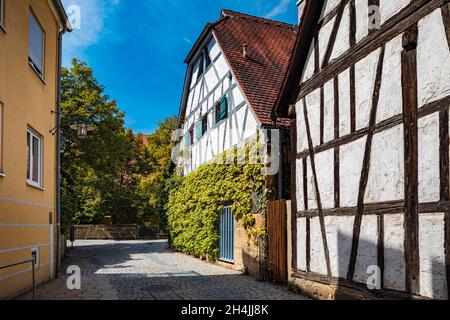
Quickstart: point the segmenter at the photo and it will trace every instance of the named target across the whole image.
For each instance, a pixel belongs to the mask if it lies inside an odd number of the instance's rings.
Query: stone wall
[[[249,275],[258,279],[259,279],[263,276],[260,273],[260,264],[259,245],[249,238],[247,232],[243,226],[241,221],[235,221],[234,252],[234,257],[235,259],[234,264],[227,263],[220,261],[216,263],[220,265],[232,269],[236,270],[240,270]],[[264,220],[260,214],[255,214],[256,224],[259,226],[264,224]]]
[[[130,240],[138,238],[138,225],[74,225],[75,231],[75,239],[78,240]]]

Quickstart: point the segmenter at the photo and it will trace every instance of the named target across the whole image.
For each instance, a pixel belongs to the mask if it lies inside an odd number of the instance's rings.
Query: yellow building
[[[40,283],[55,277],[59,259],[58,232],[58,173],[59,161],[57,157],[58,134],[53,135],[51,131],[58,124],[59,94],[61,36],[70,28],[68,19],[60,0],[0,0],[0,267],[35,258],[36,274],[36,282]],[[32,286],[31,263],[0,270],[0,299],[11,297]]]

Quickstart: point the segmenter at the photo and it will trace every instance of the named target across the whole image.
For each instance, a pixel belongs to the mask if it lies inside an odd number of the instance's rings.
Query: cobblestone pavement
[[[76,241],[74,249],[69,251],[63,267],[64,273],[68,266],[75,265],[81,267],[81,290],[67,290],[67,276],[63,275],[56,279],[39,287],[37,291],[37,299],[44,300],[175,300],[298,300],[306,299],[290,292],[284,287],[265,282],[261,282],[237,272],[169,250],[166,241]],[[19,299],[31,299],[31,293],[19,297]]]

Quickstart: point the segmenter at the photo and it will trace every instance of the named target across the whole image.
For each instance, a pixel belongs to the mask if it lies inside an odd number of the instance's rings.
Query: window
[[[202,135],[204,135],[208,129],[208,114],[206,115],[202,118]]]
[[[29,49],[28,58],[31,65],[40,76],[44,78],[44,48],[45,38],[44,31],[31,11],[29,14]]]
[[[216,106],[215,112],[216,124],[223,120],[227,118],[228,114],[228,101],[227,96],[226,96],[221,99],[221,100]]]
[[[197,121],[195,125],[195,140],[198,141],[203,135],[203,126],[202,128],[203,124],[202,121]]]
[[[5,23],[5,7],[4,0],[0,0],[0,27],[3,27],[4,29]]]
[[[27,159],[28,157],[27,166],[27,183],[32,186],[38,187],[42,187],[42,138],[33,131],[29,129],[27,133],[27,146],[28,150]]]
[[[190,138],[189,134],[186,134],[184,137],[184,147],[187,148],[190,146]]]
[[[204,72],[204,58],[203,53],[199,60],[198,76],[197,79],[201,79],[200,78]]]
[[[198,63],[199,63],[197,79],[198,80],[208,68],[211,64],[211,60],[207,49],[206,48],[202,50],[202,53],[199,59]]]
[[[38,267],[40,263],[40,261],[39,248],[32,248],[31,251],[31,256],[34,261],[35,268],[36,267]]]
[[[194,125],[192,125],[189,131],[189,142],[191,146],[194,142]]]
[[[211,60],[207,49],[205,48],[203,55],[204,54],[205,65],[205,69],[209,69],[208,68],[211,64]]]

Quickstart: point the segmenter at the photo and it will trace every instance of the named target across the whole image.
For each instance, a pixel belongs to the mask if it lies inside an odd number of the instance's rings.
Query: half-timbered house
[[[307,0],[298,2],[301,17],[298,36],[287,76],[274,110],[274,115],[291,118],[293,155],[292,162],[293,193],[292,210],[292,281],[306,292],[312,288],[326,298],[339,297],[339,290],[353,289],[379,295],[390,294],[409,297],[418,296],[445,299],[449,298],[450,247],[449,136],[450,78],[450,4],[444,0]]]
[[[271,112],[286,74],[296,37],[296,26],[227,10],[223,10],[219,20],[213,23],[208,23],[188,55],[185,62],[188,66],[180,111],[180,129],[182,130],[180,148],[183,153],[184,161],[182,165],[185,176],[217,156],[234,147],[240,147],[246,142],[257,137],[260,129],[279,129],[281,139],[289,139],[289,119],[281,119],[276,126],[271,118]],[[290,176],[289,164],[275,168],[278,173],[275,178],[271,177],[277,186],[277,198],[285,198],[281,186]],[[233,256],[233,251],[240,250],[240,239],[230,236],[231,245],[234,249],[222,258],[229,262],[240,264]],[[284,192],[290,192],[289,188],[284,188]],[[226,218],[226,223],[230,223],[230,218]],[[236,258],[242,254],[235,254]]]

